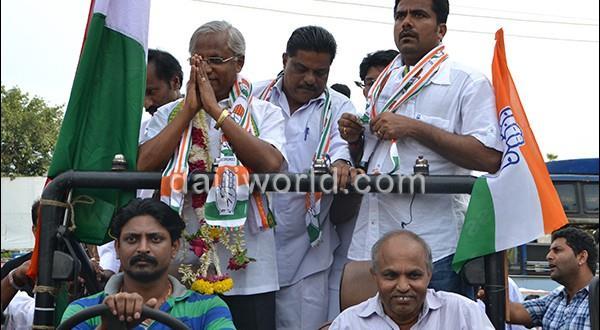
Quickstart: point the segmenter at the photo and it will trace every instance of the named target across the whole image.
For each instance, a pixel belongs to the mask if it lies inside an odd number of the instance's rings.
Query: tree
[[[52,158],[52,153],[59,132],[63,114],[62,110],[63,106],[48,106],[44,100],[38,97],[30,98],[28,94],[23,92],[17,87],[6,90],[5,86],[1,84],[1,176],[42,176],[46,174]]]
[[[558,155],[550,153],[546,153],[546,157],[548,161],[552,161],[557,159],[558,157]]]

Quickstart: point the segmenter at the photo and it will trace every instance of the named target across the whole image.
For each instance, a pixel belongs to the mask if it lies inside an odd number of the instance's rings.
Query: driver
[[[227,306],[219,297],[211,295],[203,295],[187,289],[166,271],[179,248],[179,239],[185,224],[178,214],[165,204],[154,199],[135,199],[118,211],[112,222],[111,233],[115,238],[115,246],[117,254],[121,261],[123,272],[110,278],[105,287],[105,291],[73,301],[67,308],[62,318],[62,322],[86,308],[99,304],[106,304],[114,316],[129,328],[142,329],[167,329],[163,325],[151,320],[144,320],[141,316],[142,306],[159,309],[180,320],[192,329],[234,329],[230,312]],[[107,318],[98,316],[77,325],[75,329],[107,329]]]

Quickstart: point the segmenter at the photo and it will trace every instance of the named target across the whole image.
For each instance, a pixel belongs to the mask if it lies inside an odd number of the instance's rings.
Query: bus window
[[[559,195],[561,202],[566,213],[575,213],[579,212],[579,206],[577,202],[576,191],[576,185],[573,183],[555,183],[555,187]]]
[[[589,183],[583,185],[584,204],[585,212],[594,213],[599,213],[599,187],[597,183]]]

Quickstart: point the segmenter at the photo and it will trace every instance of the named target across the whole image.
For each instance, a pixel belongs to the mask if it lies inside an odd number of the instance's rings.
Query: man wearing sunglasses
[[[334,38],[324,27],[306,26],[295,30],[288,40],[286,50],[282,57],[284,70],[275,79],[255,84],[254,94],[280,107],[285,120],[286,143],[284,147],[289,163],[289,171],[293,173],[305,173],[312,169],[315,159],[329,161],[337,171],[339,187],[343,189],[350,180],[350,156],[347,143],[341,138],[337,129],[337,121],[343,113],[355,113],[355,109],[348,98],[327,87],[329,71],[336,54],[336,43]],[[333,252],[339,242],[329,218],[333,195],[323,195],[322,199],[315,194],[281,193],[273,195],[273,204],[277,225],[276,229],[277,259],[281,289],[276,296],[278,329],[316,329],[328,319],[328,282],[329,270],[333,260]],[[331,146],[327,149],[322,149],[318,146]]]
[[[189,173],[212,172],[211,164],[217,164],[225,160],[241,164],[249,171],[255,173],[270,173],[279,172],[285,164],[281,150],[285,139],[283,129],[284,119],[280,108],[250,95],[251,86],[248,81],[239,75],[245,62],[245,41],[240,31],[225,21],[213,21],[200,26],[192,36],[189,44],[191,71],[185,99],[176,101],[159,108],[150,122],[140,147],[137,170],[161,170],[167,167],[162,178],[170,178],[164,174],[174,167],[187,165]],[[262,217],[269,207],[262,198],[247,197],[247,211],[243,226],[227,231],[218,239],[221,243],[214,243],[211,255],[217,254],[219,259],[211,261],[214,265],[231,265],[234,253],[225,249],[226,239],[230,247],[239,243],[239,248],[245,255],[242,261],[253,261],[222,271],[232,276],[234,288],[224,293],[223,298],[230,307],[236,329],[275,329],[275,291],[279,289],[272,224]],[[227,213],[218,208],[209,214],[210,207],[225,199],[216,194],[214,203],[209,204],[207,194],[187,194],[183,200],[174,184],[161,187],[161,199],[176,208],[183,204],[182,210],[187,232],[191,235],[202,235],[201,229],[206,229],[209,220],[207,215],[220,217]],[[186,248],[182,250],[177,264],[199,264],[199,258],[206,255]],[[239,187],[223,184],[222,191],[230,193]],[[236,182],[228,175],[221,183]],[[192,131],[188,136],[182,133]],[[224,204],[230,205],[228,198]],[[177,160],[187,159],[186,163]]]

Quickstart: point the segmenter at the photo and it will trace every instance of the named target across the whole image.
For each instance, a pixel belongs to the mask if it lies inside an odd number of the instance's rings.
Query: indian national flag
[[[139,130],[145,92],[147,43],[150,0],[96,0],[92,1],[83,45],[67,108],[48,174],[50,179],[67,170],[110,171],[114,154],[124,154],[130,171],[136,169]],[[76,234],[82,241],[95,244],[100,244],[107,239],[106,234],[108,225],[116,208],[125,204],[134,196],[134,192],[127,193],[104,189],[75,189],[72,195],[77,223]],[[29,273],[33,275],[38,272],[32,268]],[[32,265],[37,264],[35,256]]]
[[[501,168],[496,174],[482,176],[476,180],[453,262],[453,266],[456,272],[470,259],[521,245],[536,239],[545,233],[549,233],[567,224],[567,219],[529,124],[507,65],[502,28],[496,32],[496,43],[492,68],[493,83],[495,91],[498,118],[504,147]]]

